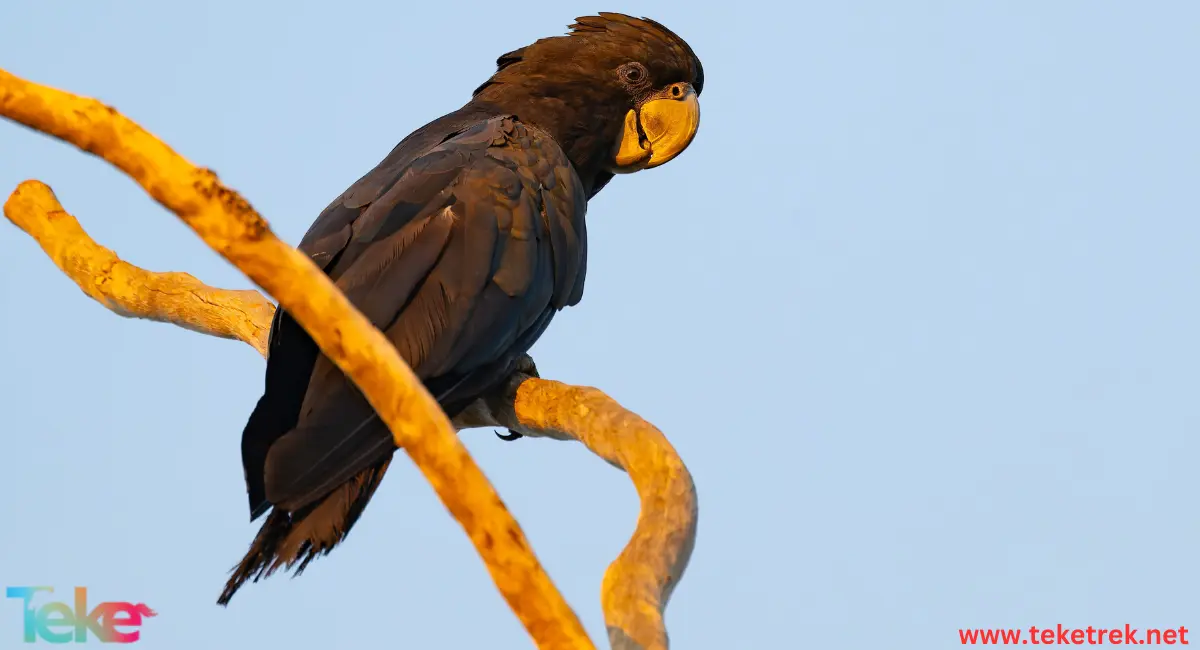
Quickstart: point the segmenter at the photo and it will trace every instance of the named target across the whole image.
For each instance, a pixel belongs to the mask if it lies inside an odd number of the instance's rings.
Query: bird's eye
[[[641,84],[646,79],[647,75],[646,68],[640,63],[632,62],[622,65],[618,70],[621,78],[626,84],[635,85]]]

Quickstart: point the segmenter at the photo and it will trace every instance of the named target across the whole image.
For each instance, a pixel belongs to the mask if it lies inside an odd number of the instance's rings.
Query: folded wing
[[[561,308],[580,301],[586,264],[585,197],[580,182],[559,147],[549,137],[510,118],[495,117],[463,128],[406,160],[387,159],[325,210],[300,245],[374,325],[380,328],[451,416],[506,376]],[[243,457],[252,514],[255,518],[274,505],[292,511],[313,504],[350,479],[386,460],[395,449],[391,435],[353,384],[322,354],[289,314],[280,309],[272,328],[265,392],[243,432]]]

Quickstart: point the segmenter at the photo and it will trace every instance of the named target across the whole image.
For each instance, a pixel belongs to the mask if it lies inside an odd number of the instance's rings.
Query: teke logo
[[[144,618],[152,617],[157,614],[143,603],[105,602],[98,605],[89,613],[87,607],[87,587],[74,588],[74,609],[62,602],[50,602],[35,609],[32,603],[34,595],[39,591],[53,592],[53,587],[37,586],[33,587],[7,587],[6,597],[23,599],[24,627],[24,643],[34,643],[39,637],[49,643],[56,644],[73,642],[82,644],[88,640],[88,631],[103,643],[133,643],[140,639],[140,630],[121,632],[116,627],[133,628],[141,626]]]

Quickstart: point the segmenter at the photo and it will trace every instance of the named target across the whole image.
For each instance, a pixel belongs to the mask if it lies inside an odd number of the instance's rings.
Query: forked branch
[[[529,436],[581,441],[599,456],[629,473],[641,498],[641,512],[633,538],[605,574],[602,601],[613,648],[668,648],[662,613],[689,560],[696,533],[697,510],[695,488],[687,469],[661,432],[598,390],[539,379],[529,358],[501,390],[476,402],[452,424],[390,344],[306,257],[278,239],[245,199],[222,185],[212,171],[195,167],[141,127],[99,102],[28,82],[0,70],[0,115],[91,152],[118,167],[289,310],[325,352],[361,389],[392,431],[397,444],[409,454],[474,543],[500,591],[540,648],[594,648],[576,617],[543,570],[515,520],[454,433],[459,428],[501,425]],[[28,181],[19,186],[3,207],[8,219],[34,238],[57,266],[88,295],[119,315],[171,323],[202,333],[244,341],[263,354],[274,306],[258,292],[215,289],[184,273],[152,273],[120,260],[116,254],[94,242],[42,182]]]

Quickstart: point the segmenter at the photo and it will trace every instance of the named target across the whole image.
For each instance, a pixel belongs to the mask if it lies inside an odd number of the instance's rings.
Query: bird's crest
[[[662,24],[649,18],[637,18],[624,14],[609,12],[600,12],[594,16],[577,17],[568,27],[570,31],[567,35],[540,39],[532,44],[501,55],[497,60],[497,69],[494,76],[475,90],[473,96],[479,94],[484,88],[495,83],[504,71],[514,65],[535,57],[543,51],[551,59],[557,58],[555,45],[560,45],[569,39],[587,38],[600,35],[631,47],[648,47],[650,41],[654,41],[657,49],[665,48],[674,58],[688,68],[694,81],[693,86],[699,95],[702,90],[704,78],[702,65],[688,43]]]

